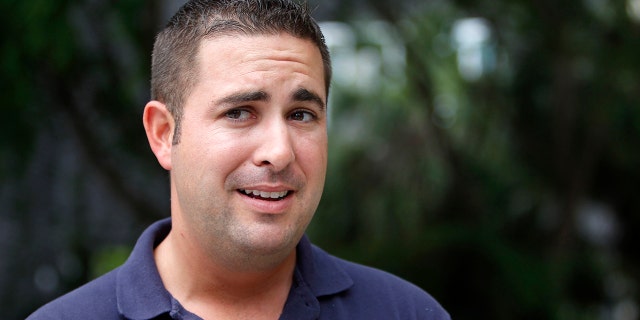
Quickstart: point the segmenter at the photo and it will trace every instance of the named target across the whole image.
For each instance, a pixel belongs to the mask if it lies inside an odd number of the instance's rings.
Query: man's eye
[[[250,118],[251,117],[251,113],[249,111],[241,109],[234,109],[225,113],[225,116],[230,119],[235,120],[246,120]]]
[[[290,116],[291,119],[296,121],[307,122],[313,121],[316,117],[314,114],[308,111],[298,110],[299,111],[294,111]]]

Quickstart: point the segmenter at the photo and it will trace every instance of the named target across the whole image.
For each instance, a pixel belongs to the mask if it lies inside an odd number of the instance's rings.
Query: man
[[[329,54],[320,30],[304,7],[284,0],[193,0],[184,5],[159,35],[154,46],[152,69],[152,99],[145,107],[143,122],[150,145],[161,166],[170,172],[171,190],[171,218],[155,223],[142,234],[126,264],[41,308],[30,319],[438,319],[449,319],[448,315],[432,297],[412,284],[384,272],[338,259],[311,245],[303,234],[320,201],[327,166],[327,99],[331,74]]]

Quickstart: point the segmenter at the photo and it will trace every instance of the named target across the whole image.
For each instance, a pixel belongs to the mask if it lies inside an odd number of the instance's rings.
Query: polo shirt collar
[[[156,222],[144,231],[138,240],[129,258],[120,268],[117,275],[116,292],[118,311],[128,319],[151,319],[165,313],[170,312],[176,307],[172,296],[165,288],[156,266],[153,253],[155,248],[167,235],[171,229],[171,219],[167,218]],[[318,297],[335,294],[350,288],[353,284],[351,277],[336,263],[335,258],[313,245],[305,234],[297,246],[297,255],[296,268],[294,276],[295,283],[291,290],[287,303],[288,305],[294,295],[313,302],[311,308],[319,310]]]
[[[294,279],[282,313],[280,317],[281,320],[309,320],[318,319],[321,313],[319,297],[335,294],[345,290],[353,285],[353,281],[343,269],[337,265],[335,259],[323,251],[311,244],[305,235],[299,243],[297,247],[297,254],[296,267],[294,271]]]
[[[138,240],[129,258],[121,267],[117,274],[116,291],[118,311],[128,319],[151,319],[172,310],[172,296],[165,288],[156,266],[153,253],[156,246],[164,239],[171,229],[170,219],[168,218],[154,223],[144,231]]]
[[[296,271],[297,271],[316,297],[318,297],[335,294],[343,291],[349,288],[353,285],[353,281],[349,275],[337,264],[336,259],[321,249],[313,245],[305,234],[297,247],[297,254]]]

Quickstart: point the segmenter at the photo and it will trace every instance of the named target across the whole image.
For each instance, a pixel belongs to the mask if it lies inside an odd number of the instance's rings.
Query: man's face
[[[291,252],[304,232],[319,203],[324,183],[327,162],[326,99],[322,59],[319,50],[312,42],[283,34],[267,36],[227,36],[204,40],[200,46],[197,83],[185,101],[180,142],[171,148],[172,212],[175,228],[182,228],[206,253],[218,258],[222,255],[270,255]]]

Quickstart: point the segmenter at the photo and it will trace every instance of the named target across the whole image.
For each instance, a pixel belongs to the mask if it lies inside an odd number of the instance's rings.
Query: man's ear
[[[163,168],[167,170],[171,170],[171,152],[173,144],[173,139],[175,124],[174,118],[166,107],[166,104],[153,100],[146,104],[143,115],[143,124],[145,129],[149,144],[158,161]]]

